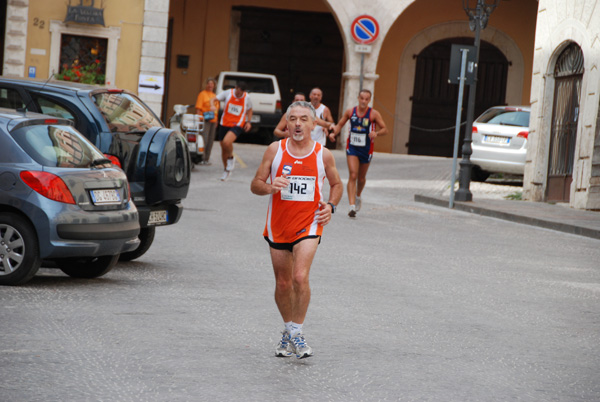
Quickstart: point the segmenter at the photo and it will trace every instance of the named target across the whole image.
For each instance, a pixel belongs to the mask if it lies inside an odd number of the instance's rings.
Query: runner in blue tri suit
[[[376,137],[387,134],[387,129],[379,112],[373,109],[368,106],[371,99],[371,91],[364,89],[360,91],[358,98],[359,105],[348,109],[334,128],[334,132],[329,135],[330,139],[335,142],[335,137],[340,133],[342,128],[346,122],[350,121],[350,129],[347,141],[346,150],[349,175],[347,190],[350,207],[349,217],[354,218],[361,207],[361,195],[366,183],[366,176],[372,156],[374,147],[374,141]]]
[[[366,113],[362,116],[359,116],[357,112],[357,107],[352,108],[352,114],[350,120],[350,128],[349,135],[346,142],[346,154],[358,157],[359,163],[365,164],[370,163],[374,147],[374,141],[371,141],[369,134],[371,130],[372,123],[370,117],[372,108],[368,108]]]

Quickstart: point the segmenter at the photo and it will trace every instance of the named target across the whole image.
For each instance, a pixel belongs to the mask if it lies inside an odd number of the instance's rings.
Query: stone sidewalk
[[[600,239],[600,212],[580,210],[574,209],[564,205],[538,202],[507,200],[481,198],[476,199],[470,202],[454,202],[454,209],[524,224],[535,226],[593,238]],[[415,194],[414,201],[444,207],[449,207],[449,198]]]

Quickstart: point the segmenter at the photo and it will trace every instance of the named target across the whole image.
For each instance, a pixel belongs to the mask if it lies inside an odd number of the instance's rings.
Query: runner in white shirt
[[[316,87],[311,90],[309,96],[310,102],[315,109],[316,113],[318,119],[334,124],[334,120],[328,107],[321,103],[323,93],[321,89]],[[317,125],[311,132],[311,138],[315,141],[321,143],[322,145],[326,145],[327,133],[325,129],[321,125]]]
[[[280,138],[285,138],[289,136],[289,132],[287,130],[287,121],[285,113],[278,124],[274,130],[275,137]],[[317,117],[316,120],[318,127],[325,128],[329,131],[332,132],[336,124],[320,119],[322,118]],[[301,92],[297,92],[294,97],[293,102],[301,101],[305,101],[305,95]],[[323,142],[322,145],[326,145]],[[312,132],[311,137],[312,139]]]

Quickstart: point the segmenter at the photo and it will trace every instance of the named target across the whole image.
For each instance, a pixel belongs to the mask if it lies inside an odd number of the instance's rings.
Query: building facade
[[[537,201],[568,201],[572,207],[580,209],[600,210],[600,1],[540,0],[537,21],[531,99],[532,112],[531,116],[528,154],[524,182],[524,195],[527,199]]]
[[[82,47],[101,57],[82,64],[99,62],[104,83],[136,92],[166,121],[175,104],[193,104],[206,79],[229,69],[277,74],[285,108],[297,91],[308,93],[313,87],[320,87],[335,118],[355,103],[361,85],[374,93],[373,106],[380,111],[389,128],[390,135],[378,139],[375,151],[451,157],[458,87],[447,83],[451,43],[473,44],[473,35],[461,0],[308,0],[301,2],[283,2],[279,0],[141,0],[122,2],[115,0],[7,0],[3,75],[46,77],[68,72]],[[496,104],[532,104],[530,146],[524,182],[524,194],[527,199],[569,201],[575,208],[600,209],[598,110],[599,0],[500,0],[481,36],[479,76],[475,115]],[[360,15],[372,16],[378,23],[377,38],[366,48],[358,47],[351,28]],[[568,108],[577,117],[574,138],[567,146],[559,133]],[[557,101],[569,89],[580,98],[566,106]],[[88,15],[100,13],[84,9],[102,9],[103,25]],[[147,89],[143,80],[157,80],[159,89]],[[564,112],[562,118],[554,117],[557,107]],[[565,167],[572,152],[572,170]],[[70,8],[81,7],[74,15]]]
[[[165,59],[169,2],[164,0],[126,1],[106,0],[7,0],[6,5],[6,17],[4,35],[3,75],[47,79],[52,76],[74,80],[79,75],[93,75],[91,83],[119,87],[138,92],[139,75],[163,77],[165,70]],[[139,95],[155,110],[161,111],[163,94],[159,93],[146,92]]]
[[[169,111],[174,103],[191,103],[204,80],[224,70],[248,70],[276,74],[282,87],[284,108],[296,91],[307,92],[314,86],[322,87],[324,94],[323,101],[337,118],[347,107],[355,104],[360,83],[375,94],[373,106],[380,111],[392,134],[378,139],[375,150],[385,152],[451,156],[458,87],[448,84],[448,68],[451,42],[473,44],[474,34],[469,28],[469,21],[460,1],[432,0],[307,0],[300,3],[275,0],[171,0],[169,9],[170,33],[169,89],[166,106]],[[486,29],[482,31],[482,57],[485,61],[485,83],[478,92],[476,114],[495,104],[529,104],[538,0],[502,1],[492,15]],[[354,20],[365,13],[378,21],[379,31],[369,53],[358,53],[351,29]],[[188,56],[189,63],[186,68],[177,67],[178,56]]]

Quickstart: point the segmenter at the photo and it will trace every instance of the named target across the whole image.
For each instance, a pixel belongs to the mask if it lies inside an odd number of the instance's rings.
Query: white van
[[[219,74],[217,82],[216,94],[235,87],[237,82],[244,82],[251,99],[253,107],[252,126],[252,134],[246,137],[252,136],[253,140],[247,141],[268,144],[274,140],[273,131],[280,120],[282,115],[281,96],[277,79],[275,75],[246,72],[224,71]]]

